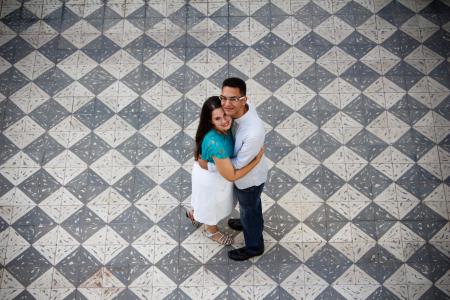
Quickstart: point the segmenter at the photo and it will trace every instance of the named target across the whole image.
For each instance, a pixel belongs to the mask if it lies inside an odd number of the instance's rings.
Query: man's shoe
[[[238,231],[242,231],[243,229],[243,227],[241,223],[240,219],[234,219],[230,218],[228,221],[228,226],[232,229]]]
[[[254,252],[250,252],[244,247],[236,249],[235,249],[228,252],[228,257],[233,260],[238,261],[243,261],[253,257],[258,256],[264,253],[264,249],[260,250],[262,251]]]

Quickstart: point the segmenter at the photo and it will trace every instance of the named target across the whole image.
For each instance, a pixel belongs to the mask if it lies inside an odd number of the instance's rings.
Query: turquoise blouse
[[[220,159],[229,158],[233,157],[234,148],[234,144],[232,135],[230,130],[227,135],[222,134],[213,129],[212,128],[205,136],[202,142],[202,159],[214,163],[213,156]]]

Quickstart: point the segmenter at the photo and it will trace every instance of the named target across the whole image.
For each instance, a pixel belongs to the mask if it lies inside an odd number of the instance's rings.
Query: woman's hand
[[[262,147],[255,158],[255,159],[258,163],[262,158],[264,154],[265,151],[263,147]]]

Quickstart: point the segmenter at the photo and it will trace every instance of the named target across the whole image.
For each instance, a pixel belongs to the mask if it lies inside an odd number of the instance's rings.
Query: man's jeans
[[[246,248],[250,253],[253,252],[257,253],[264,249],[263,230],[264,225],[261,202],[261,195],[264,185],[264,183],[259,186],[254,186],[244,189],[238,189],[235,185],[234,190],[240,206],[240,220],[243,227],[243,231],[244,235]]]

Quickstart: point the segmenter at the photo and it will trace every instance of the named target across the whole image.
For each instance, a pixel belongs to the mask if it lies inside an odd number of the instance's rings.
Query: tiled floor
[[[421,0],[349,0],[206,1],[153,0],[149,1],[52,0],[2,1],[0,24],[0,299],[444,299],[450,299],[450,89],[450,1]],[[266,254],[249,262],[228,261],[227,250],[205,238],[200,229],[193,228],[183,215],[183,206],[189,204],[193,140],[200,106],[208,95],[218,95],[221,81],[231,75],[246,79],[250,96],[267,128],[266,153],[272,164],[264,195]],[[243,243],[242,234],[237,234],[238,247]]]

